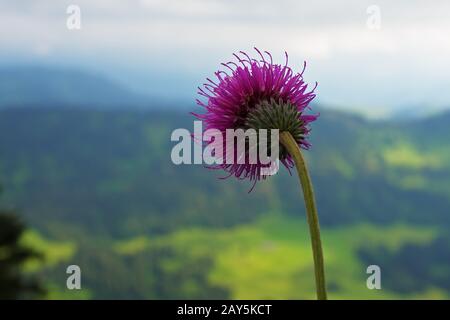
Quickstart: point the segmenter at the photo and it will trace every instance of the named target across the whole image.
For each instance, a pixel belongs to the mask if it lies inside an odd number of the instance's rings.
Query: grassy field
[[[212,257],[214,263],[208,275],[209,283],[228,289],[234,299],[307,299],[314,298],[313,266],[307,226],[303,220],[272,214],[268,214],[254,223],[229,229],[218,230],[192,229],[180,231],[169,235],[152,239],[143,236],[115,243],[115,250],[122,255],[134,255],[159,246],[169,247],[178,252],[179,258],[163,260],[164,268],[176,270],[182,268],[184,259],[198,259],[204,257]],[[400,298],[404,299],[425,298],[434,299],[447,298],[446,293],[431,287],[420,294],[408,295],[400,295],[382,288],[381,290],[369,290],[366,286],[366,271],[367,265],[363,265],[358,258],[358,249],[382,246],[394,251],[406,244],[424,244],[434,239],[438,233],[436,229],[402,225],[384,227],[362,224],[360,225],[323,230],[324,247],[330,298],[335,299],[391,299]],[[381,266],[381,272],[390,272]]]
[[[212,261],[206,275],[207,282],[212,286],[226,289],[231,299],[315,299],[314,275],[307,223],[302,219],[278,214],[267,214],[253,223],[225,229],[192,228],[157,237],[140,236],[131,239],[112,242],[108,244],[112,252],[125,261],[133,257],[144,256],[163,248],[169,249],[174,255],[162,256],[155,262],[168,274],[182,273],[191,261]],[[369,290],[366,286],[367,275],[366,266],[358,256],[359,250],[383,247],[393,253],[407,244],[421,245],[430,243],[440,232],[437,228],[423,227],[400,224],[384,227],[366,224],[355,225],[322,230],[329,295],[330,299],[437,299],[450,298],[445,291],[431,287],[419,293],[405,295],[391,291],[383,286],[383,274],[390,271],[381,265],[382,290]],[[45,262],[38,260],[29,261],[24,267],[29,273],[45,269],[49,299],[84,299],[93,297],[91,288],[84,286],[82,291],[69,291],[64,288],[64,267],[75,262],[75,252],[79,250],[76,243],[63,243],[47,240],[35,231],[28,231],[23,238],[23,243],[43,253]],[[181,281],[179,291],[196,297],[202,288],[193,276],[191,281]],[[142,265],[142,274],[147,276],[147,265]],[[61,274],[56,282],[52,276],[55,272]],[[370,264],[377,264],[376,260]]]

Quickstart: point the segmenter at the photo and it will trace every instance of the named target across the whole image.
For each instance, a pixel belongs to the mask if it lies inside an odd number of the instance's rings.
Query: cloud
[[[367,15],[366,10],[371,2],[356,0],[334,2],[286,0],[282,1],[232,0],[77,0],[81,9],[84,29],[76,38],[68,35],[65,25],[66,7],[74,1],[60,1],[44,0],[38,1],[25,0],[0,3],[0,30],[0,43],[8,47],[32,45],[37,38],[45,38],[56,47],[89,46],[92,51],[100,50],[104,45],[148,51],[178,48],[193,49],[197,48],[225,49],[245,43],[273,43],[272,47],[291,47],[298,51],[304,51],[309,55],[325,57],[334,53],[347,50],[349,54],[363,53],[369,51],[398,52],[410,47],[423,48],[417,40],[426,40],[428,49],[448,51],[448,41],[441,41],[441,34],[450,31],[450,20],[444,18],[446,12],[450,12],[450,1],[435,1],[432,6],[426,1],[397,1],[393,4],[387,1],[378,1],[382,16],[382,31],[377,35],[369,34],[366,25]]]
[[[404,98],[394,96],[394,101],[385,101],[395,81],[400,91],[409,97],[421,98],[419,90],[415,90],[409,79],[430,79],[429,84],[421,85],[421,92],[428,95],[432,92],[433,82],[450,83],[441,70],[450,67],[450,32],[450,1],[376,1],[381,13],[381,30],[375,31],[367,29],[367,8],[373,1],[359,0],[332,1],[266,0],[91,0],[36,0],[0,2],[0,45],[2,49],[0,63],[24,56],[63,61],[75,64],[95,66],[111,73],[115,70],[138,69],[145,73],[151,70],[165,70],[174,74],[202,75],[213,70],[218,63],[231,58],[231,53],[241,49],[250,50],[254,46],[270,50],[276,58],[283,59],[284,49],[290,53],[291,61],[297,61],[299,66],[306,58],[312,66],[312,76],[321,79],[324,100],[339,103],[392,104],[405,102]],[[66,6],[75,3],[81,7],[82,30],[69,32],[66,27]],[[369,90],[375,82],[385,96],[368,98]],[[350,88],[342,87],[342,83],[348,83]],[[408,79],[402,81],[406,74]]]

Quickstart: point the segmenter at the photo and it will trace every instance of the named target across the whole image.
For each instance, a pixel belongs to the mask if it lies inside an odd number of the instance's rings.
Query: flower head
[[[286,52],[285,65],[274,64],[271,54],[266,51],[264,56],[256,47],[258,58],[252,58],[246,53],[242,51],[233,55],[237,60],[222,64],[224,70],[215,72],[216,81],[209,79],[198,92],[206,101],[197,100],[197,104],[204,108],[205,113],[199,114],[193,113],[198,119],[203,121],[204,130],[215,129],[220,130],[225,138],[227,129],[277,129],[290,132],[300,147],[307,149],[311,146],[306,138],[309,132],[308,124],[317,119],[317,115],[305,115],[304,111],[315,96],[314,89],[307,91],[307,85],[303,79],[306,62],[301,73],[295,73],[288,65],[288,56]],[[260,163],[224,163],[212,167],[222,169],[240,179],[249,179],[255,182],[266,177],[261,169],[267,166]],[[294,166],[292,159],[283,146],[280,146],[279,157],[280,161],[288,170]]]

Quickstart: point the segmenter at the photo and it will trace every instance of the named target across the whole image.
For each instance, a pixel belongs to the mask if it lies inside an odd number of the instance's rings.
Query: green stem
[[[310,233],[314,263],[315,276],[317,296],[318,300],[326,300],[327,296],[325,280],[324,263],[320,232],[319,221],[314,196],[313,189],[311,181],[304,158],[296,141],[289,132],[280,132],[280,141],[292,157],[296,167],[299,179],[302,187]]]

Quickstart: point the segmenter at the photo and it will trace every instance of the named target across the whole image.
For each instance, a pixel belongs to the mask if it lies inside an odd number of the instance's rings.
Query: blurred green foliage
[[[23,224],[14,212],[8,210],[0,209],[0,299],[27,299],[36,297],[40,297],[44,294],[44,290],[40,282],[35,276],[31,276],[26,273],[23,266],[31,260],[41,260],[41,255],[30,246],[22,243],[21,238],[25,229]]]
[[[146,111],[114,111],[38,109],[2,109],[0,116],[0,178],[6,187],[6,203],[18,207],[33,230],[24,233],[22,243],[31,244],[46,257],[44,262],[31,261],[25,266],[28,272],[37,273],[46,280],[49,298],[259,298],[312,298],[314,292],[311,258],[302,200],[299,194],[298,182],[285,171],[260,184],[249,194],[250,184],[232,179],[216,180],[225,173],[205,169],[201,166],[176,166],[170,162],[170,132],[176,128],[192,129],[192,117],[178,112]],[[349,114],[324,110],[312,130],[313,149],[306,153],[312,172],[324,234],[329,286],[332,298],[446,298],[449,294],[448,277],[450,273],[443,265],[450,263],[449,248],[438,241],[447,234],[450,223],[450,114],[406,123],[371,122]],[[370,291],[365,286],[365,267],[369,264],[381,264],[386,285],[381,291]],[[70,263],[81,266],[83,289],[77,292],[65,290],[66,268]],[[422,264],[411,267],[405,261],[421,258],[425,251],[429,251]]]

